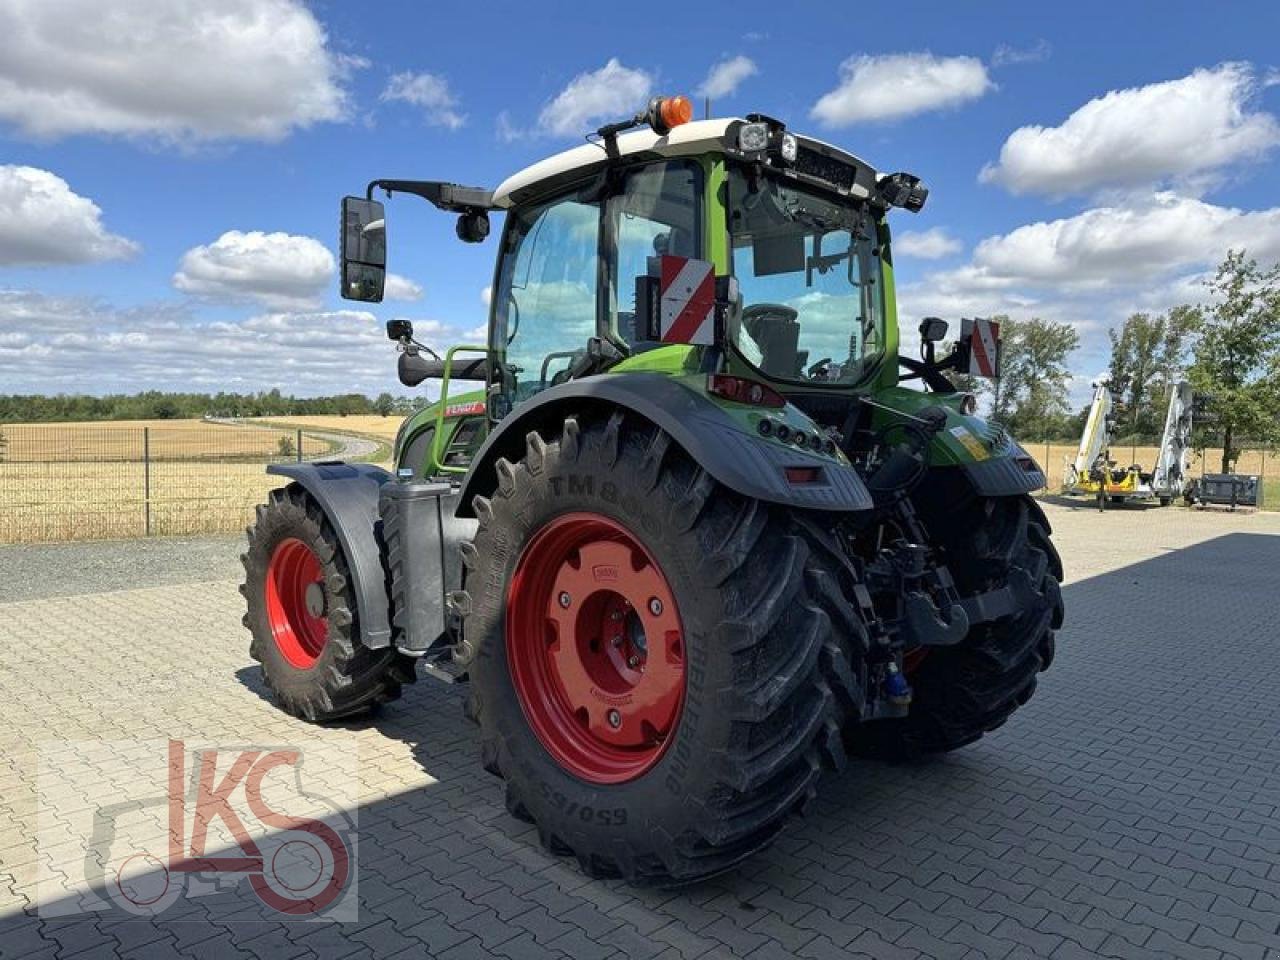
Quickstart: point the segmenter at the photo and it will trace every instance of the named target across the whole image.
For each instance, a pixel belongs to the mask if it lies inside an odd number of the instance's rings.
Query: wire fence
[[[265,473],[266,464],[323,458],[335,449],[335,443],[299,430],[194,421],[162,421],[154,423],[123,422],[60,424],[0,425],[0,543],[26,543],[226,532],[243,528],[252,518],[254,505],[283,480]]]
[[[1262,476],[1268,494],[1263,502],[1265,506],[1272,509],[1280,507],[1280,450],[1265,444],[1244,442],[1240,444],[1242,451],[1232,473]],[[1079,444],[1060,441],[1023,442],[1023,446],[1039,461],[1047,477],[1046,490],[1056,493],[1063,487],[1068,467],[1074,460]],[[1135,463],[1148,471],[1152,470],[1157,462],[1159,447],[1155,444],[1131,443],[1115,443],[1110,448],[1113,459],[1123,468]],[[1222,448],[1207,447],[1194,451],[1191,473],[1196,477],[1221,472]]]
[[[300,429],[187,421],[160,421],[152,423],[122,422],[58,424],[0,425],[0,543],[27,543],[229,532],[241,529],[252,520],[254,508],[282,479],[265,474],[267,464],[325,458],[335,453],[335,442]],[[1280,507],[1280,450],[1246,443],[1234,471],[1264,477],[1264,505],[1273,509]],[[1045,470],[1048,492],[1059,492],[1077,447],[1073,442],[1023,442]],[[1111,448],[1115,460],[1153,468],[1158,452],[1156,445],[1122,444]],[[1192,469],[1195,476],[1220,471],[1221,450],[1197,450]]]

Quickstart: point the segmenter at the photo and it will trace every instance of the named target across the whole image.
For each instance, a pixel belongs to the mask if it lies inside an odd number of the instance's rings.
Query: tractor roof
[[[664,157],[690,156],[711,152],[721,152],[734,148],[737,125],[747,122],[739,118],[718,118],[686,123],[673,128],[667,135],[659,135],[647,127],[617,136],[618,154],[623,157],[648,154]],[[605,163],[607,159],[603,142],[593,141],[554,155],[531,165],[507,178],[494,190],[492,202],[495,208],[509,208],[539,194],[588,174]],[[819,148],[825,153],[867,170],[870,166],[837,147],[798,135],[800,144]]]

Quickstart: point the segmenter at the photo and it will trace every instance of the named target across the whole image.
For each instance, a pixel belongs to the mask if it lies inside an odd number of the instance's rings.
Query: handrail
[[[487,355],[490,349],[486,346],[466,345],[457,345],[448,349],[445,355],[436,423],[432,441],[428,475],[439,473],[452,473],[465,474],[470,467],[464,466],[451,466],[443,463],[442,458],[447,446],[444,442],[444,426],[448,404],[448,392],[455,353],[463,352],[482,353]]]

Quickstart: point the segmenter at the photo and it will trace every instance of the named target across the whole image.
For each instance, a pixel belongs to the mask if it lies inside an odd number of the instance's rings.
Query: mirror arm
[[[380,179],[369,182],[366,191],[366,199],[372,200],[375,189],[383,189],[389,197],[394,192],[408,193],[426,199],[440,210],[458,213],[470,213],[495,210],[492,191],[438,181],[420,181],[389,179]]]

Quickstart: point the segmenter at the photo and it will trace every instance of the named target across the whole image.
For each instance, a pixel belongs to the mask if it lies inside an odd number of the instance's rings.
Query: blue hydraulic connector
[[[888,700],[895,705],[904,706],[910,704],[912,697],[912,691],[896,662],[890,661],[887,665],[886,673],[883,684],[885,694]]]

